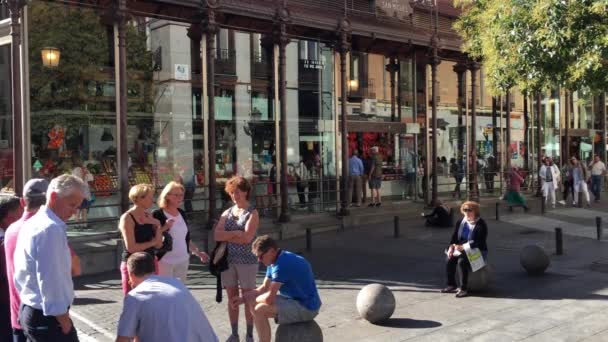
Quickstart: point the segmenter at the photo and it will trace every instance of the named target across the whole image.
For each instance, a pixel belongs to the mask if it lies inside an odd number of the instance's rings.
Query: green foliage
[[[113,26],[103,22],[101,10],[40,1],[33,1],[28,7],[29,32],[28,30],[31,112],[40,114],[32,121],[33,129],[47,128],[57,123],[70,127],[86,126],[90,124],[115,122],[115,85],[114,34]],[[126,38],[128,81],[128,88],[137,89],[138,110],[151,107],[153,91],[152,69],[153,65],[152,53],[147,50],[145,33],[138,31],[134,25],[127,25]],[[61,53],[59,65],[53,69],[42,65],[41,50],[45,47],[57,47]],[[90,115],[81,115],[88,111]]]
[[[523,91],[533,91],[561,86],[571,89],[587,88],[593,91],[604,91],[608,86],[608,0],[455,0],[455,5],[462,9],[462,15],[454,27],[463,37],[463,50],[471,56],[482,60],[492,91],[496,94],[517,85]]]

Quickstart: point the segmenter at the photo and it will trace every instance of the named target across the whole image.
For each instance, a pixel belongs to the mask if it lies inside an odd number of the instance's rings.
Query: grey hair
[[[82,180],[77,177],[68,174],[64,174],[55,178],[51,180],[46,194],[47,204],[50,200],[51,193],[57,193],[60,197],[64,197],[69,195],[75,190],[79,191],[83,196],[86,192],[87,186]]]

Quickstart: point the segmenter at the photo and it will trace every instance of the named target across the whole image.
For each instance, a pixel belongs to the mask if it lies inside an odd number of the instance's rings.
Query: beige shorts
[[[281,295],[277,295],[275,301],[277,309],[277,316],[274,321],[278,324],[288,324],[302,322],[312,321],[318,315],[318,311],[312,311],[308,309],[295,300]]]
[[[221,273],[221,277],[222,285],[225,288],[235,287],[240,286],[241,289],[256,289],[256,278],[258,270],[258,264],[230,264],[228,270]]]

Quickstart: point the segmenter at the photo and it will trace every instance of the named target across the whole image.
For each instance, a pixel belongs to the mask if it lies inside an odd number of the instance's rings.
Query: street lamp
[[[54,47],[45,47],[41,49],[41,54],[43,66],[51,68],[53,67],[57,67],[59,63],[61,54],[59,49]]]

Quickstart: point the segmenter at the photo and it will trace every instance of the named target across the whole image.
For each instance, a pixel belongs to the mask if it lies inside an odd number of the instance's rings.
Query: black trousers
[[[301,207],[304,207],[306,203],[306,188],[305,183],[301,181],[297,181],[296,184],[297,194],[298,192],[299,203]]]
[[[13,329],[13,342],[27,342],[27,339],[22,329]]]
[[[28,341],[33,342],[79,342],[78,337],[74,325],[68,334],[64,334],[58,321],[54,316],[45,316],[42,311],[23,304],[20,306],[19,319],[20,323]]]
[[[574,191],[573,182],[568,180],[567,180],[562,184],[564,185],[563,194],[563,200],[566,201],[570,192],[571,193],[573,194],[573,200],[575,195]]]
[[[457,286],[456,279],[456,272],[458,266],[460,269],[460,285],[461,290],[467,290],[468,276],[470,269],[470,264],[468,260],[464,251],[457,257],[448,258],[446,263],[446,267],[448,282],[448,286]]]

